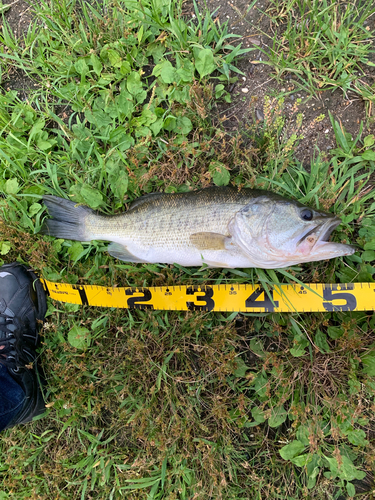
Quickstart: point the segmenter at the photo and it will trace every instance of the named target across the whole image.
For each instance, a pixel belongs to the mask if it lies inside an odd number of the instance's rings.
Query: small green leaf
[[[74,68],[76,69],[77,73],[81,75],[82,76],[86,75],[89,71],[88,65],[84,59],[78,59],[74,64]]]
[[[80,194],[84,200],[91,208],[95,209],[102,205],[103,201],[103,197],[102,195],[97,189],[93,188],[86,184],[83,184],[82,188],[81,186]]]
[[[251,351],[258,355],[261,359],[262,358],[265,356],[264,346],[262,341],[258,338],[252,338],[250,341],[250,347]]]
[[[79,242],[75,242],[69,247],[68,252],[68,253],[74,262],[76,262],[84,250],[84,249],[81,243]]]
[[[289,460],[301,454],[301,452],[305,449],[305,445],[301,442],[297,440],[294,440],[289,444],[281,448],[279,452],[281,456],[284,460]]]
[[[160,75],[164,83],[169,84],[173,83],[176,79],[176,71],[172,64],[168,61],[164,61],[161,65]]]
[[[144,91],[143,90],[143,86],[142,86],[140,74],[138,72],[132,71],[127,78],[127,90],[131,93],[129,94],[135,95],[139,94]]]
[[[350,458],[345,455],[341,455],[341,462],[339,466],[337,459],[333,457],[325,457],[329,464],[330,469],[333,477],[338,477],[343,480],[352,481],[353,479],[357,479],[362,480],[366,475],[366,473],[357,469],[354,465]]]
[[[163,127],[165,130],[172,131],[176,128],[177,120],[175,116],[170,115],[164,120]]]
[[[366,136],[364,139],[364,147],[368,148],[372,146],[375,142],[375,138],[373,134]]]
[[[8,194],[17,194],[19,190],[19,183],[17,179],[15,178],[11,179],[8,179],[5,184],[5,192]]]
[[[361,156],[364,160],[368,160],[375,161],[375,152],[371,150],[366,150]]]
[[[331,352],[331,350],[327,341],[326,335],[318,329],[316,334],[315,337],[315,343],[316,345],[322,353],[327,353]]]
[[[275,408],[272,408],[271,415],[271,416],[268,421],[269,426],[273,428],[279,426],[283,423],[284,423],[287,417],[287,413],[283,405],[281,405]]]
[[[335,340],[339,338],[343,335],[344,332],[343,328],[334,326],[331,326],[327,328],[327,332],[330,338]]]
[[[294,338],[293,342],[293,346],[290,350],[290,352],[294,357],[298,357],[302,356],[306,354],[305,349],[309,344],[308,340],[303,337],[300,335],[296,335]]]
[[[42,208],[42,205],[38,203],[33,203],[29,208],[28,212],[30,216],[32,216],[39,212]]]
[[[350,497],[354,497],[356,493],[355,488],[353,484],[349,482],[347,482],[346,485],[346,489],[349,496]]]
[[[99,59],[95,54],[91,54],[90,61],[93,67],[94,72],[98,75],[96,76],[100,76],[103,66]]]
[[[212,73],[216,69],[216,65],[215,65],[213,53],[211,49],[203,49],[199,51],[197,56],[195,60],[195,66],[201,78]]]
[[[251,412],[252,416],[257,423],[263,423],[266,419],[264,415],[264,413],[260,408],[256,407],[254,408],[253,408]]]
[[[235,369],[233,373],[235,377],[245,377],[246,373],[249,368],[242,359],[243,358],[237,357],[235,360],[236,369]]]
[[[213,181],[215,185],[220,186],[226,186],[229,184],[230,178],[230,174],[229,172],[223,163],[216,161],[214,161],[210,163],[208,168],[211,175]]]
[[[77,349],[84,350],[88,348],[91,339],[90,333],[88,329],[84,327],[76,326],[75,324],[68,334],[68,340],[71,345]]]
[[[361,255],[362,260],[366,262],[374,262],[375,260],[375,251],[373,250],[365,250]]]
[[[186,135],[191,131],[193,127],[192,123],[189,118],[184,116],[184,117],[179,116],[177,119],[176,127],[175,132],[182,135]]]
[[[309,463],[311,459],[311,454],[309,453],[305,453],[307,454],[303,454],[290,459],[291,462],[295,465],[299,467],[304,467]]]
[[[359,429],[354,429],[347,432],[347,437],[349,442],[356,446],[365,446],[369,444],[368,440],[366,440],[366,434],[363,430]]]
[[[0,253],[1,255],[5,255],[8,254],[11,248],[11,245],[9,241],[3,241],[1,242],[0,243]]]
[[[117,68],[121,67],[122,62],[121,57],[117,51],[113,49],[108,49],[107,52],[108,57],[112,67],[116,67]]]

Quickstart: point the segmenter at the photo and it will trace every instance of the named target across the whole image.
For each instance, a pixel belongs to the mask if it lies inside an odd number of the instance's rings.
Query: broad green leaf
[[[279,426],[283,423],[284,423],[287,417],[287,413],[283,405],[281,405],[275,408],[272,408],[271,415],[268,421],[270,427],[274,428]]]
[[[363,479],[366,475],[366,473],[357,469],[354,465],[350,458],[345,455],[341,455],[341,463],[339,466],[337,459],[333,457],[325,457],[329,464],[330,469],[333,478],[338,477],[343,480],[351,481],[355,479],[359,479],[359,480]]]
[[[236,369],[235,370],[233,373],[236,377],[245,377],[246,373],[249,368],[242,359],[243,358],[237,357],[235,360]]]
[[[349,496],[350,497],[354,497],[356,492],[355,488],[353,484],[349,482],[347,482],[346,487],[347,492]]]
[[[19,183],[17,179],[15,178],[11,179],[8,179],[5,183],[5,192],[8,194],[17,194],[20,188],[19,187]]]
[[[293,343],[293,347],[289,350],[293,357],[298,357],[302,356],[306,354],[305,349],[309,344],[308,340],[303,337],[299,335],[295,335]]]
[[[375,161],[375,152],[371,150],[366,150],[361,156],[364,160],[368,160]]]
[[[155,122],[151,124],[149,128],[150,128],[154,136],[155,136],[159,133],[163,126],[164,121],[162,118],[158,118]]]
[[[268,381],[266,377],[261,373],[258,373],[255,377],[250,386],[258,395],[260,398],[264,398],[267,394],[267,385]]]
[[[361,255],[362,260],[366,262],[374,262],[375,260],[375,251],[373,250],[365,250]]]
[[[211,175],[213,181],[216,186],[226,186],[229,184],[230,178],[230,174],[229,172],[223,163],[216,161],[212,161],[209,165],[208,169]]]
[[[372,146],[375,142],[375,138],[372,134],[365,137],[363,143],[364,141],[364,147],[368,148]]]
[[[90,332],[87,328],[74,325],[68,334],[68,340],[71,345],[79,350],[83,350],[87,349],[90,343]]]
[[[258,338],[252,338],[250,341],[250,347],[251,351],[258,355],[261,359],[262,358],[265,356],[264,346],[262,341]]]
[[[98,76],[100,76],[103,66],[99,59],[95,54],[91,54],[90,61],[93,67],[94,71],[97,75]]]
[[[368,440],[366,440],[366,433],[361,429],[354,429],[347,432],[347,437],[350,443],[351,443],[356,446],[365,446],[369,444]]]
[[[117,105],[119,113],[121,113],[122,114],[118,117],[122,119],[130,117],[134,109],[133,97],[131,96],[132,95],[125,90],[124,91],[123,90],[117,98],[116,96],[115,102]]]
[[[74,67],[78,74],[79,74],[82,76],[86,75],[89,71],[88,65],[84,59],[79,59],[74,63]]]
[[[309,431],[308,427],[304,425],[300,425],[296,433],[297,440],[298,440],[304,444],[306,446],[308,446],[310,442],[309,439]]]
[[[29,208],[28,212],[30,216],[32,216],[39,212],[42,208],[42,205],[38,203],[33,203]]]
[[[312,455],[309,453],[305,453],[307,454],[303,454],[290,459],[291,462],[295,465],[299,467],[305,467],[311,460]]]
[[[253,408],[251,412],[252,416],[257,423],[263,423],[266,419],[264,415],[264,413],[260,408],[256,407],[254,408]]]
[[[90,207],[94,209],[97,208],[102,205],[103,201],[103,197],[102,195],[97,189],[93,188],[86,184],[83,184],[83,185],[80,190],[80,194],[84,200]]]
[[[305,449],[305,445],[301,442],[297,440],[293,440],[292,442],[285,446],[281,448],[279,452],[281,456],[284,460],[289,460],[301,454],[304,449]]]
[[[195,66],[201,78],[212,73],[216,69],[216,65],[215,65],[213,53],[211,49],[201,49],[195,59]]]
[[[138,72],[132,71],[127,78],[127,89],[130,93],[131,94],[136,96],[136,95],[141,93],[142,91],[143,93],[143,86],[142,86],[140,74]]]
[[[188,117],[184,116],[183,117],[179,116],[177,119],[176,127],[175,132],[182,135],[186,135],[191,131],[193,127],[192,123]]]
[[[1,255],[5,255],[8,254],[11,248],[11,245],[9,241],[3,241],[1,242],[0,243],[0,253]]]
[[[112,67],[114,67],[118,68],[121,66],[122,62],[120,54],[115,50],[113,49],[108,49],[107,54]]]
[[[164,120],[163,127],[165,130],[172,131],[176,128],[177,120],[175,116],[170,115]]]
[[[81,243],[76,241],[69,247],[68,252],[73,261],[77,261],[77,260],[84,250],[84,249]]]
[[[165,84],[169,84],[173,83],[176,79],[176,71],[172,64],[168,61],[164,61],[161,65],[160,75]]]

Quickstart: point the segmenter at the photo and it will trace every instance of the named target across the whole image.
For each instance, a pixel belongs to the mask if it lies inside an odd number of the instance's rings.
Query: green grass
[[[230,100],[226,85],[236,79],[238,59],[244,53],[229,30],[195,8],[196,20],[192,22],[181,16],[181,4],[167,0],[119,1],[100,6],[54,1],[42,3],[22,44],[15,40],[5,22],[0,40],[0,57],[3,83],[17,70],[25,72],[36,84],[22,101],[13,90],[0,92],[0,180],[2,217],[0,251],[3,261],[24,260],[50,280],[103,285],[144,286],[201,283],[261,282],[265,287],[282,282],[374,282],[375,238],[373,177],[375,164],[374,137],[362,131],[354,138],[331,116],[337,147],[313,159],[308,172],[292,155],[303,133],[303,119],[298,116],[295,127],[287,129],[282,101],[266,97],[262,124],[245,123],[242,132],[229,136],[213,116],[217,103]],[[0,498],[133,499],[258,499],[337,498],[340,493],[353,495],[355,480],[374,473],[374,421],[375,371],[374,316],[363,312],[304,314],[225,314],[108,310],[50,302],[40,358],[47,375],[48,415],[41,420],[2,433],[0,444]],[[41,198],[43,194],[65,195],[106,213],[120,212],[137,196],[152,191],[181,192],[211,184],[269,188],[309,205],[339,214],[343,221],[333,237],[359,245],[355,256],[280,270],[215,270],[151,264],[132,265],[110,258],[102,242],[85,244],[39,236],[38,232],[46,214]],[[353,56],[351,45],[366,39],[357,24],[350,30],[351,41],[341,47],[340,62],[318,57],[302,70],[310,90],[331,73],[332,65],[351,60],[347,70],[352,73],[370,48]],[[321,15],[306,4],[309,32],[315,35],[326,15],[336,12],[344,27],[350,16],[331,3]],[[297,3],[279,2],[274,8],[294,19]],[[289,23],[284,36],[294,43],[296,34]],[[300,65],[297,53],[286,60]],[[330,78],[339,83],[339,74]]]

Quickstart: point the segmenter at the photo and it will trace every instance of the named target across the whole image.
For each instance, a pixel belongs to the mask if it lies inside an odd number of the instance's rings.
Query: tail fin
[[[39,233],[53,236],[59,238],[82,241],[89,241],[92,239],[86,230],[85,224],[85,220],[88,215],[96,213],[88,207],[82,206],[78,206],[73,201],[50,195],[44,195],[43,200],[52,218],[45,221]]]

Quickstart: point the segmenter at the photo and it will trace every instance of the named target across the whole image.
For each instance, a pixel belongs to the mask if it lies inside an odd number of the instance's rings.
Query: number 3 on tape
[[[192,311],[209,311],[213,310],[215,306],[215,302],[212,298],[214,293],[212,287],[208,286],[202,286],[191,286],[187,287],[186,291],[186,295],[193,295],[196,293],[202,293],[205,295],[199,295],[195,297],[195,301],[187,301],[186,304],[188,309]],[[198,304],[194,303],[198,301]]]

